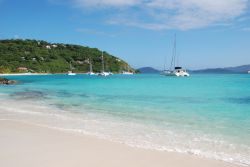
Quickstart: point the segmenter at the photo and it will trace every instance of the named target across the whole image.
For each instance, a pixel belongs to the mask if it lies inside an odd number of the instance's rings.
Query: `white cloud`
[[[80,6],[85,7],[114,7],[115,7],[132,6],[138,4],[139,1],[140,3],[140,0],[74,0],[74,4],[75,3]]]
[[[249,31],[250,33],[250,27],[246,27],[241,30],[245,31]]]
[[[114,12],[109,17],[108,23],[138,27],[152,29],[178,29],[185,30],[205,27],[215,25],[228,23],[238,17],[244,15],[247,9],[249,4],[249,0],[182,0],[71,0],[76,6],[81,7],[85,9],[92,9],[109,10],[110,7]]]

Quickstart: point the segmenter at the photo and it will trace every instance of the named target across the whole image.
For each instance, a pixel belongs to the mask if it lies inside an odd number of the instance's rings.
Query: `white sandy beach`
[[[26,76],[41,75],[52,75],[49,73],[0,73],[0,76]]]
[[[175,153],[171,153],[149,150],[133,148],[125,145],[104,140],[93,137],[80,134],[56,130],[15,120],[8,120],[0,119],[0,166],[3,167],[78,167],[86,166],[91,167],[118,167],[116,166],[125,167],[164,167],[168,166],[175,167],[223,167],[236,167],[237,165],[214,160],[204,159],[195,156]]]

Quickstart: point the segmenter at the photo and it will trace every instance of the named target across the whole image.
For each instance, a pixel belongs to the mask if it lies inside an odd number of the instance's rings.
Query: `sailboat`
[[[100,76],[108,76],[113,74],[109,72],[105,72],[104,67],[104,62],[103,51],[102,53],[102,58],[101,56],[102,60],[102,69],[101,73],[97,74]]]
[[[89,65],[89,72],[86,74],[91,75],[96,75],[93,71],[92,67],[92,63],[90,59],[88,59]]]
[[[190,74],[186,71],[188,70],[184,69],[180,66],[178,66],[178,62],[176,67],[176,36],[175,34],[174,43],[173,54],[171,62],[171,66],[170,66],[169,70],[164,69],[161,73],[162,75],[167,76],[175,76],[179,77],[190,76]]]
[[[69,70],[67,75],[72,75],[70,76],[75,75],[77,74],[75,73],[73,73],[72,70],[72,68],[73,70],[72,65],[70,61],[70,72]]]

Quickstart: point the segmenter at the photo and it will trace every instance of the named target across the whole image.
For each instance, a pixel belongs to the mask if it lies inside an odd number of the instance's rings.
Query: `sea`
[[[30,122],[51,128],[89,135],[108,140],[125,144],[133,147],[154,150],[183,153],[206,158],[224,161],[245,166],[250,166],[250,75],[246,74],[192,74],[191,77],[168,77],[156,74],[120,75],[114,75],[106,77],[82,75],[73,76],[57,75],[5,76],[9,79],[17,80],[20,82],[15,85],[0,85],[0,120],[6,119]]]

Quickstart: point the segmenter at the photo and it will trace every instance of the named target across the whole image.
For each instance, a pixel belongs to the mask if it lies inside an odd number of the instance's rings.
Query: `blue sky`
[[[163,68],[165,58],[167,58],[168,65],[172,52],[174,34],[177,33],[177,54],[180,55],[180,64],[185,67],[191,69],[232,66],[246,64],[250,64],[250,0],[219,0],[215,1],[207,0],[38,0],[0,0],[0,39],[13,38],[26,38],[46,40],[50,42],[69,43],[99,48],[106,51],[127,61],[135,68],[146,66],[151,66],[159,69]]]

